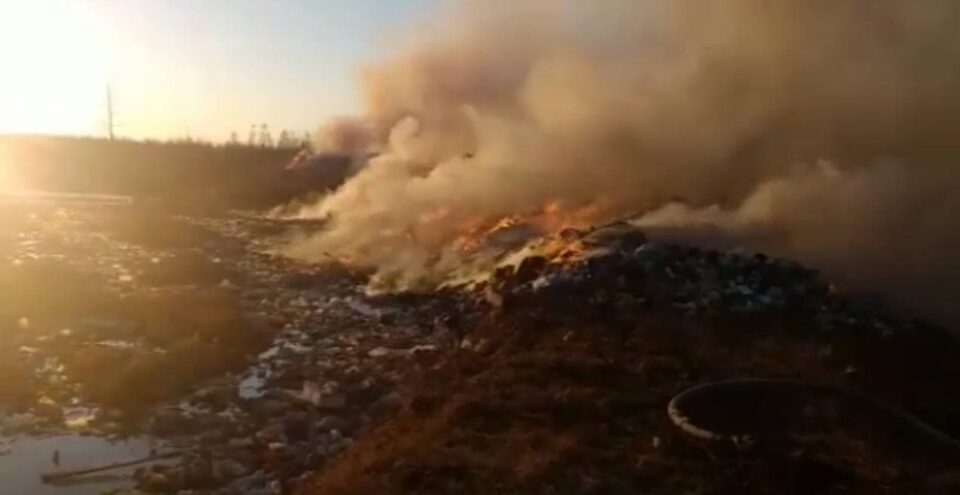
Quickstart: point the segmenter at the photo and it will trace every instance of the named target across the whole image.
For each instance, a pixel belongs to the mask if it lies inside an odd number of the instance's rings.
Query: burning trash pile
[[[793,261],[769,257],[763,254],[750,254],[738,249],[724,251],[650,240],[642,229],[628,220],[585,229],[567,229],[555,234],[534,239],[515,250],[501,256],[495,270],[455,286],[459,289],[482,299],[493,306],[508,310],[514,306],[543,304],[564,309],[563,314],[572,316],[571,307],[593,308],[611,314],[622,310],[623,305],[634,311],[651,309],[675,311],[687,317],[718,315],[735,316],[791,315],[812,322],[815,328],[830,330],[852,325],[871,327],[887,337],[895,329],[913,326],[914,319],[893,312],[878,301],[855,294],[842,295],[817,272]]]
[[[814,466],[830,471],[825,485],[861,487],[867,493],[909,480],[909,471],[931,473],[943,468],[946,457],[906,456],[902,448],[881,443],[903,424],[891,426],[867,412],[861,425],[831,408],[793,409],[800,416],[821,414],[825,418],[811,437],[793,437],[789,426],[764,415],[780,406],[752,404],[724,410],[725,391],[691,407],[706,423],[772,424],[770,430],[794,443],[729,454],[716,443],[705,448],[666,420],[670,400],[685,389],[722,380],[741,388],[768,386],[776,398],[807,404],[798,390],[857,390],[892,409],[949,415],[959,405],[948,383],[959,383],[958,348],[941,329],[894,310],[875,299],[836,289],[816,271],[795,262],[736,250],[719,250],[654,240],[629,219],[587,228],[570,228],[526,239],[499,253],[486,271],[471,265],[428,296],[448,295],[457,304],[432,308],[458,335],[462,344],[449,349],[441,372],[418,383],[386,426],[358,439],[351,454],[316,475],[314,494],[348,494],[361,485],[377,493],[446,492],[436,487],[470,487],[462,493],[554,493],[561,487],[579,486],[584,493],[632,492],[675,493],[739,487],[738,493],[784,493],[804,483],[788,474]],[[538,452],[536,461],[523,456],[523,452]],[[730,339],[722,344],[712,339],[721,334]],[[473,246],[491,246],[483,238]]]
[[[62,420],[83,423],[83,431],[102,436],[142,435],[164,445],[164,456],[131,473],[140,490],[153,493],[287,493],[309,482],[315,471],[324,467],[414,402],[403,388],[413,380],[433,375],[451,362],[494,353],[503,342],[483,333],[483,324],[518,322],[531,315],[546,316],[560,329],[578,325],[629,330],[646,314],[667,313],[696,327],[713,316],[755,319],[786,317],[797,319],[828,340],[833,329],[870,327],[878,337],[892,337],[916,323],[888,311],[838,294],[815,272],[793,262],[735,251],[720,251],[654,241],[631,220],[590,227],[544,222],[540,215],[532,225],[519,215],[475,229],[459,246],[468,262],[442,283],[422,292],[365,290],[377,280],[362,268],[339,263],[307,264],[270,252],[277,235],[306,226],[242,216],[223,219],[185,219],[215,236],[204,238],[214,266],[230,266],[223,278],[210,276],[191,285],[138,274],[121,295],[182,293],[196,299],[209,290],[230,298],[258,337],[244,348],[250,352],[221,371],[206,373],[184,391],[148,404],[140,416],[129,416],[92,398],[72,404]],[[55,330],[47,340],[28,340],[18,352],[44,373],[40,378],[55,376],[64,386],[43,388],[56,399],[85,398],[89,391],[74,384],[78,366],[67,351],[51,344],[94,329],[98,340],[82,349],[107,356],[139,355],[142,328],[130,323],[66,318],[73,330]],[[112,241],[97,250],[112,263],[135,267],[183,257],[192,247],[143,251]],[[164,357],[186,344],[200,352],[224,352],[228,337],[238,332],[229,320],[220,333],[187,335],[187,342],[150,349],[150,362],[173,362]],[[45,322],[23,319],[21,333],[38,334]],[[10,423],[9,435],[40,434],[36,429]],[[97,235],[65,237],[66,244],[90,243]],[[90,269],[102,279],[114,280],[114,273]],[[159,366],[157,373],[177,375]],[[81,260],[67,251],[67,261]]]

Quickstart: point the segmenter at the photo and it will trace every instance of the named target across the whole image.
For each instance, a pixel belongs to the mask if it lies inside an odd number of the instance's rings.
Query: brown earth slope
[[[952,339],[926,326],[884,338],[864,329],[848,328],[840,335],[812,331],[804,320],[783,315],[762,317],[683,317],[671,311],[636,310],[627,325],[611,324],[589,299],[573,307],[530,306],[486,317],[469,341],[481,342],[411,374],[407,405],[396,417],[370,433],[342,457],[321,471],[302,492],[307,495],[436,494],[669,494],[960,493],[960,487],[950,484],[950,469],[957,461],[921,437],[881,421],[846,421],[745,450],[697,441],[681,433],[668,419],[665,406],[673,395],[693,384],[735,377],[789,377],[858,391],[892,405],[909,410],[941,428],[955,425],[960,403],[951,390],[960,382],[960,351]]]

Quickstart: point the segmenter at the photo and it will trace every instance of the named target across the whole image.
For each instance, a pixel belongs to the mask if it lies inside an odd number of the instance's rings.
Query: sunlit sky
[[[104,135],[106,126],[106,87],[112,88],[118,135],[133,138],[177,138],[186,136],[221,141],[235,131],[244,139],[251,124],[267,123],[272,129],[309,130],[330,116],[355,113],[360,105],[355,84],[358,66],[375,58],[414,21],[427,16],[440,0],[0,0],[0,133],[24,133]]]

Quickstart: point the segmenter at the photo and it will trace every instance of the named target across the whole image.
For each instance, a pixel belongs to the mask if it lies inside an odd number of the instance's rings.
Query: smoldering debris
[[[477,218],[497,219],[560,202],[564,213],[600,203],[596,223],[636,212],[654,212],[644,220],[647,226],[710,227],[738,245],[808,262],[848,285],[879,289],[934,316],[956,316],[948,295],[960,279],[953,252],[960,246],[957,189],[960,184],[954,140],[960,127],[958,23],[960,8],[946,0],[867,2],[862,0],[681,2],[611,0],[599,2],[531,2],[489,9],[483,2],[463,1],[441,22],[433,23],[363,75],[367,112],[360,121],[348,120],[349,149],[380,150],[380,154],[336,192],[295,212],[295,216],[332,219],[324,232],[291,243],[290,254],[312,260],[331,253],[377,269],[399,284],[438,283],[460,267],[460,254],[450,247]]]

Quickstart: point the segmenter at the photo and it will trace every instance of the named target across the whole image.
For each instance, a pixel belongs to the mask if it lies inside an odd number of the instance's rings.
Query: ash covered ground
[[[150,439],[149,453],[174,455],[123,473],[98,491],[84,492],[82,475],[53,493],[78,494],[117,489],[127,493],[318,494],[359,493],[954,493],[957,456],[951,444],[899,419],[848,405],[844,400],[797,397],[701,404],[687,413],[716,431],[756,434],[757,442],[745,447],[694,438],[671,423],[666,404],[679,392],[699,383],[738,378],[790,378],[868,398],[947,435],[960,432],[960,348],[944,329],[890,309],[874,298],[845,293],[802,265],[757,254],[654,242],[628,222],[563,232],[508,249],[498,267],[467,283],[427,292],[367,295],[367,274],[336,262],[305,264],[274,254],[275,243],[299,232],[324,228],[319,222],[283,221],[239,214],[211,217],[176,216],[139,207],[5,205],[0,236],[0,320],[4,334],[0,402],[7,459],[17,459],[17,440],[57,438]],[[52,461],[43,473],[90,466],[47,443]]]

